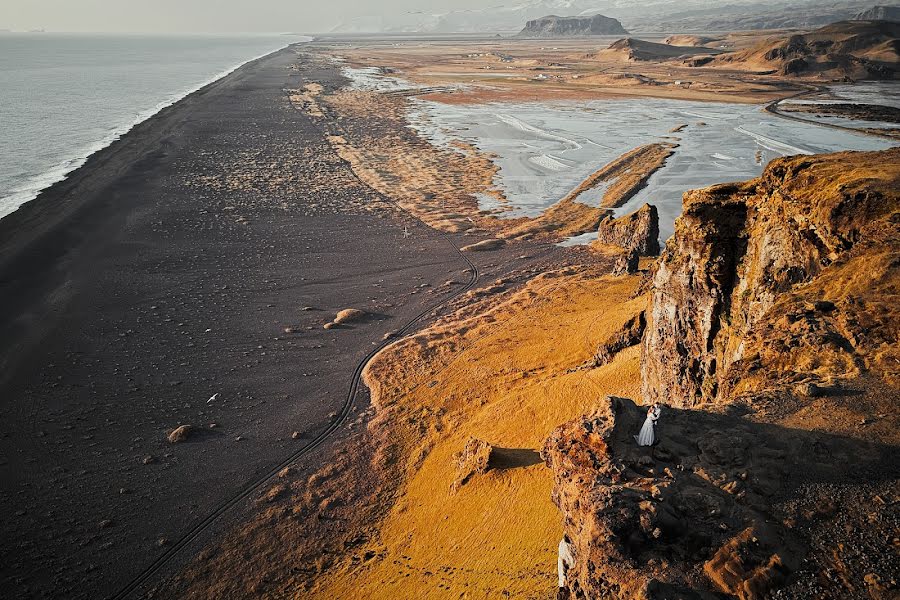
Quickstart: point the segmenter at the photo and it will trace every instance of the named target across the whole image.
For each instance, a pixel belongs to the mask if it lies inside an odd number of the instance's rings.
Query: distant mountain
[[[761,2],[746,4],[732,2],[709,6],[699,9],[685,7],[677,11],[668,13],[660,12],[648,17],[646,30],[672,31],[728,31],[778,29],[809,29],[851,19],[862,10],[870,7],[869,0],[842,0],[832,1],[810,0],[789,0],[775,3]],[[627,20],[622,19],[626,26],[634,29]]]
[[[721,41],[722,38],[693,35],[680,34],[682,35],[671,35],[664,40],[664,43],[668,45],[679,46],[693,46],[697,47],[701,46],[705,46],[712,43]]]
[[[777,72],[789,76],[820,76],[828,78],[847,77],[854,79],[897,79],[900,75],[900,54],[900,23],[884,21],[846,21],[829,25],[808,33],[770,39],[752,48],[719,56],[697,64],[716,65]]]
[[[854,16],[854,20],[882,20],[896,22],[900,22],[900,6],[876,6],[861,12]]]
[[[356,17],[341,23],[331,31],[338,33],[460,33],[464,32],[511,33],[519,31],[523,23],[549,15],[574,16],[606,15],[620,20],[626,29],[641,28],[662,16],[690,10],[702,10],[710,8],[710,0],[643,0],[639,3],[632,0],[516,0],[509,0],[509,4],[494,5],[479,9],[455,10],[439,13],[418,11],[399,14],[379,14]],[[779,5],[779,0],[728,0],[729,5],[744,7],[764,5],[769,7]],[[869,6],[868,4],[859,4],[856,10]],[[801,0],[811,2],[815,0]]]
[[[719,51],[699,46],[677,46],[653,42],[632,38],[624,38],[613,43],[599,54],[607,57],[616,56],[631,61],[656,61],[690,57],[700,54],[715,54]]]
[[[518,35],[524,37],[550,38],[555,37],[577,37],[611,35],[620,35],[628,33],[619,20],[599,15],[577,17],[561,17],[552,15],[528,21],[524,29]]]
[[[484,8],[438,12],[417,11],[397,14],[380,13],[356,17],[340,23],[331,31],[338,33],[512,33],[520,31],[523,23],[550,15],[565,17],[585,17],[600,14],[619,20],[625,30],[642,32],[727,31],[768,28],[808,28],[853,18],[857,13],[871,8],[871,0],[595,0],[508,0],[508,4],[492,5]]]

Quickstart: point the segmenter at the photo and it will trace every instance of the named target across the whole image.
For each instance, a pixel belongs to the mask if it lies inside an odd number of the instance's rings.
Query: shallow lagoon
[[[500,168],[495,183],[510,203],[502,217],[535,216],[556,202],[596,170],[635,147],[652,142],[671,141],[680,144],[664,167],[651,176],[647,186],[615,213],[628,214],[647,201],[659,207],[661,238],[666,240],[673,232],[674,219],[681,213],[681,198],[684,191],[713,184],[749,179],[760,174],[764,165],[778,156],[852,150],[878,150],[895,145],[894,141],[791,121],[764,112],[761,106],[642,98],[580,102],[451,105],[414,99],[409,118],[412,127],[436,145],[447,146],[453,139],[461,139],[492,155]],[[688,126],[678,133],[670,132],[680,125]],[[484,205],[484,209],[495,209],[497,205]]]

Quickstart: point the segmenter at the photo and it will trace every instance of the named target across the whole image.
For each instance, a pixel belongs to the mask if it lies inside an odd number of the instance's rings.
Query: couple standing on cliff
[[[574,565],[574,550],[572,542],[568,535],[564,535],[559,544],[558,555],[558,600],[564,600],[570,597],[567,580],[568,572]],[[661,413],[661,407],[659,403],[655,403],[648,409],[646,418],[640,431],[634,438],[639,446],[652,446],[656,441],[655,427]]]
[[[661,407],[659,403],[655,403],[648,409],[645,421],[638,435],[633,436],[639,446],[652,446],[656,441],[655,427],[661,413]]]

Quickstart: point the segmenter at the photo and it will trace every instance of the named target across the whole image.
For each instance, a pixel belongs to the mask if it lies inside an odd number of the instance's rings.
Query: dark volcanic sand
[[[454,248],[476,240],[449,240],[397,211],[354,178],[348,166],[334,154],[313,122],[291,106],[282,90],[301,86],[304,76],[335,87],[343,82],[335,71],[296,71],[297,51],[288,48],[245,67],[161,113],[94,157],[73,175],[0,223],[0,497],[3,519],[0,553],[0,596],[97,598],[112,595],[165,550],[164,538],[173,541],[222,502],[325,429],[345,399],[355,366],[383,336],[453,291],[432,291],[446,281],[467,282],[466,264]],[[339,309],[359,307],[377,315],[366,322],[332,330],[321,328]],[[180,424],[196,425],[199,432],[184,443],[169,444],[166,434]],[[473,256],[473,260],[500,262],[496,252]],[[307,461],[322,460],[318,450]]]

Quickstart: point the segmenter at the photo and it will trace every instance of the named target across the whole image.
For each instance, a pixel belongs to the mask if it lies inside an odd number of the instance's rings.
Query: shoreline
[[[138,112],[136,116],[130,123],[114,126],[109,134],[101,139],[89,142],[81,153],[66,159],[30,179],[24,185],[10,191],[9,195],[0,200],[5,201],[20,195],[27,196],[7,212],[5,207],[0,207],[0,223],[9,216],[20,210],[24,206],[36,200],[46,191],[65,180],[83,166],[96,154],[106,149],[121,139],[136,127],[160,114],[161,112],[233,73],[240,68],[296,45],[311,42],[313,38],[308,40],[289,43],[273,50],[243,61],[225,69],[195,85],[172,94],[165,100],[152,107]]]
[[[141,123],[21,211],[0,222],[3,254],[0,270],[1,397],[0,494],[13,516],[3,522],[3,535],[10,543],[0,549],[0,583],[20,596],[47,594],[81,599],[116,593],[229,498],[332,428],[341,411],[355,367],[377,345],[425,310],[430,320],[434,306],[460,288],[471,275],[456,249],[462,240],[425,227],[364,184],[331,149],[321,125],[293,106],[284,91],[314,80],[334,89],[345,83],[337,70],[306,64],[287,48],[243,67]],[[312,470],[339,448],[365,409],[363,394],[350,410],[353,418],[294,469]],[[497,278],[520,250],[513,246],[503,251],[470,257],[479,272]],[[215,535],[255,508],[255,497],[239,501],[209,533]],[[325,330],[337,311],[351,307],[363,309],[370,315],[360,322]],[[192,437],[182,444],[167,441],[168,433],[180,425],[191,425]],[[185,551],[164,570],[169,574],[192,555]],[[535,260],[556,252],[550,247],[534,253]]]

